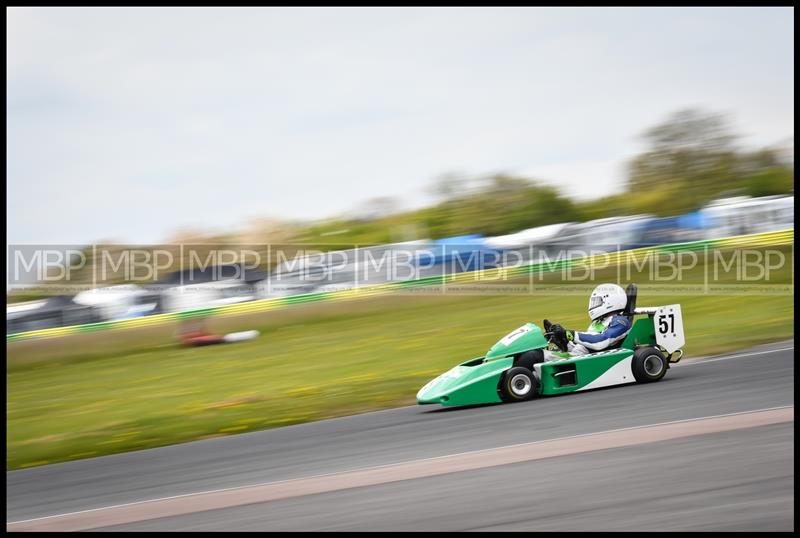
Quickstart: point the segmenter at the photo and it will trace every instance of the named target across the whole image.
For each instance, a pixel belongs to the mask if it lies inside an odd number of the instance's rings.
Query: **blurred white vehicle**
[[[157,307],[158,297],[138,286],[131,284],[125,284],[89,290],[78,293],[73,299],[74,303],[94,307],[102,319],[107,320],[121,319],[149,314]]]
[[[744,196],[719,199],[711,202],[700,210],[707,221],[706,239],[711,239],[781,230],[793,227],[794,196],[772,196],[753,198]]]
[[[557,237],[566,228],[576,224],[573,222],[567,222],[548,225],[526,229],[516,233],[500,236],[486,238],[485,243],[489,248],[504,249],[511,249],[529,246],[530,245],[543,245],[547,244]]]
[[[162,307],[165,312],[177,312],[202,308],[207,308],[250,301],[257,299],[256,289],[252,284],[239,280],[232,279],[230,280],[195,283],[182,286],[175,286],[164,289],[161,295]]]
[[[7,319],[31,312],[41,308],[46,304],[46,300],[42,299],[43,300],[37,300],[8,304],[7,307]]]
[[[19,333],[27,331],[97,322],[102,320],[94,307],[75,303],[70,296],[53,296],[46,299],[7,305],[7,334]]]
[[[165,312],[177,312],[239,303],[258,299],[258,285],[267,275],[256,270],[245,270],[241,265],[233,264],[186,270],[170,274],[166,280],[154,286],[160,290],[161,309]]]
[[[564,228],[556,239],[551,242],[554,247],[562,249],[576,250],[575,255],[581,256],[580,252],[608,252],[618,250],[623,250],[640,246],[642,233],[644,225],[654,219],[654,215],[644,214],[628,216],[603,218],[581,223],[573,224]]]

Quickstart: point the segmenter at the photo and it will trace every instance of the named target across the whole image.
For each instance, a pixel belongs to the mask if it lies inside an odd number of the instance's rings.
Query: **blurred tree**
[[[454,199],[464,194],[468,189],[468,180],[460,174],[450,172],[438,176],[426,190],[440,201],[446,201]]]
[[[674,113],[668,120],[647,130],[644,135],[654,150],[672,152],[685,151],[697,153],[702,152],[710,152],[729,151],[733,150],[733,141],[738,137],[731,133],[725,115],[718,113],[711,113],[696,109],[685,109]]]
[[[739,150],[734,143],[738,136],[732,132],[725,115],[694,109],[687,109],[675,113],[664,122],[646,131],[642,137],[648,142],[647,150],[630,162],[627,193],[627,210],[634,212],[648,212],[658,214],[677,214],[695,209],[724,193],[748,194],[756,196],[791,192],[793,185],[793,163],[786,161],[784,149],[766,148],[750,152]]]
[[[673,210],[682,211],[695,209],[711,195],[720,191],[743,186],[743,176],[738,169],[737,151],[733,143],[737,136],[732,133],[724,115],[687,108],[674,114],[664,122],[646,131],[643,136],[648,144],[648,149],[632,161],[629,168],[628,191],[634,196],[653,190],[678,193],[677,197],[668,200]]]
[[[243,228],[236,233],[235,241],[239,243],[250,244],[279,243],[286,243],[292,241],[298,233],[300,226],[294,223],[275,218],[261,217],[256,217],[248,220]]]
[[[398,211],[400,203],[397,198],[389,196],[381,196],[372,198],[362,203],[355,211],[355,219],[362,220],[373,221],[387,216]]]
[[[460,189],[457,195],[435,206],[417,211],[417,218],[433,238],[475,233],[495,235],[515,232],[527,228],[575,219],[577,215],[573,202],[559,193],[555,188],[541,185],[528,179],[505,174],[496,174],[472,179],[469,188]]]
[[[748,195],[755,197],[782,194],[793,192],[794,179],[793,174],[793,169],[782,167],[770,167],[753,173],[747,179],[745,190]]]

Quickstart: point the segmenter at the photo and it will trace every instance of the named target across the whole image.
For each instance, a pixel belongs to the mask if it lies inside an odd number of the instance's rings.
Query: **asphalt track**
[[[7,472],[7,529],[66,528],[70,516],[78,529],[157,530],[794,530],[793,390],[795,381],[792,340],[720,357],[681,361],[659,383],[609,388],[522,403],[457,409],[415,406],[163,448]],[[129,522],[103,524],[103,513],[128,513]],[[658,441],[647,437],[668,428],[682,432]],[[225,507],[210,509],[228,492],[236,500]],[[769,422],[745,424],[746,417],[773,417]],[[516,457],[503,464],[502,453],[515,450]],[[531,459],[549,446],[555,451],[546,457]],[[263,497],[265,491],[283,491],[276,497]],[[457,467],[470,457],[474,467]],[[715,430],[709,426],[722,421],[728,425]],[[618,444],[602,445],[604,435]],[[169,508],[180,501],[191,508]],[[401,464],[396,470],[374,467]],[[328,489],[313,489],[326,480]],[[165,499],[192,494],[189,498]]]

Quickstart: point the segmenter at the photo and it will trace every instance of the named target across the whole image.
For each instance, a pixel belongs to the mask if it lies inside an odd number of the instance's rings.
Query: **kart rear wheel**
[[[645,347],[635,350],[631,364],[633,373],[636,380],[641,383],[658,381],[665,376],[668,367],[668,361],[661,352],[655,347]]]
[[[544,362],[543,350],[538,349],[526,352],[520,355],[516,360],[514,364],[516,366],[523,367],[533,371],[534,367],[534,364]]]
[[[529,400],[536,396],[538,392],[538,384],[536,379],[532,372],[528,368],[522,367],[514,367],[505,372],[500,381],[499,392],[502,400],[508,402],[516,402]]]

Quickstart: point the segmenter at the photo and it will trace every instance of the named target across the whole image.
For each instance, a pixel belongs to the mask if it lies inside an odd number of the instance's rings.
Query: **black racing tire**
[[[513,367],[505,372],[501,378],[499,386],[499,392],[502,400],[506,402],[519,402],[529,400],[535,397],[538,392],[538,383],[535,377],[529,368],[521,367]]]
[[[524,367],[531,371],[534,371],[534,364],[544,362],[544,355],[542,349],[536,349],[523,353],[515,360],[514,365],[516,367]]]
[[[641,383],[658,381],[664,377],[668,368],[668,363],[661,351],[654,347],[643,347],[635,350],[632,361],[632,368],[633,374],[636,380]]]

